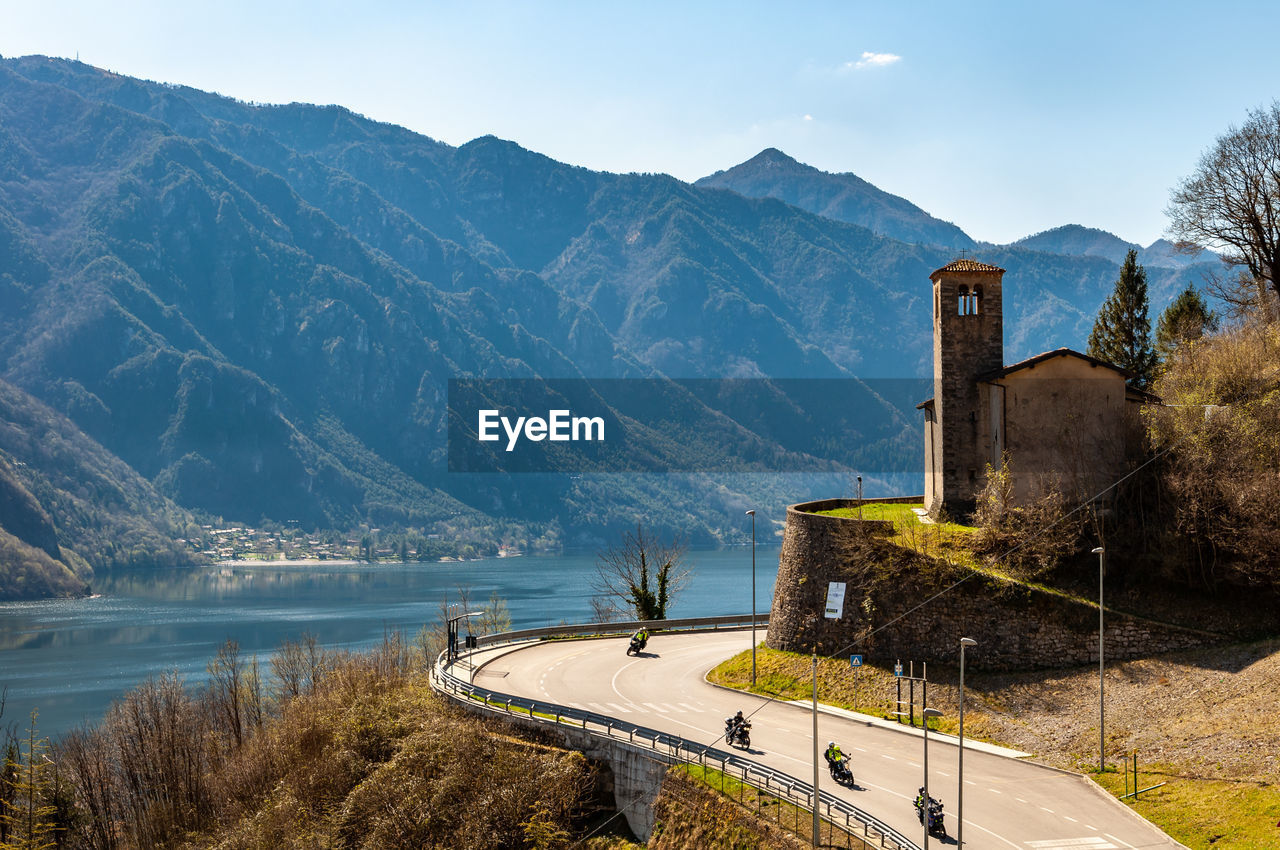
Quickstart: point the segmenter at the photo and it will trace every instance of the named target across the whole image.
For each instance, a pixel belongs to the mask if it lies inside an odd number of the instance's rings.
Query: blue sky
[[[1267,38],[1280,22],[1280,3],[1126,3],[822,2],[764,3],[340,2],[89,0],[0,1],[0,54],[68,56],[124,74],[190,85],[252,101],[337,103],[455,145],[491,133],[566,162],[601,170],[666,172],[689,181],[742,161],[771,145],[824,170],[852,172],[965,228],[973,237],[1001,243],[1067,222],[1099,227],[1145,245],[1163,234],[1169,191],[1220,133],[1280,95],[1280,74]]]

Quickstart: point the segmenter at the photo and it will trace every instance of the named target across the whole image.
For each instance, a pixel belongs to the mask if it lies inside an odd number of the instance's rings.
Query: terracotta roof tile
[[[932,278],[943,272],[988,272],[1005,273],[1004,269],[968,258],[957,258],[944,266],[934,271],[929,277]]]

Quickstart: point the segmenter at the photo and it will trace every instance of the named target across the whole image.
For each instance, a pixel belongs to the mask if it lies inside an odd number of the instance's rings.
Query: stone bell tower
[[[930,276],[933,286],[934,399],[922,405],[926,412],[926,508],[935,515],[941,508],[954,517],[964,517],[973,511],[976,496],[985,484],[984,467],[993,458],[993,421],[989,403],[977,377],[1003,369],[1002,280],[1004,269],[961,257],[934,271]]]

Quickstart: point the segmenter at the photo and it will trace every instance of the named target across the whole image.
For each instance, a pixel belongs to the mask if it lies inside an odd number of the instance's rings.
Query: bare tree
[[[505,599],[499,596],[495,589],[491,595],[481,614],[477,619],[477,632],[482,635],[492,635],[511,630],[511,617],[509,607]]]
[[[233,736],[237,749],[242,745],[246,696],[244,663],[240,655],[238,642],[229,638],[220,646],[217,657],[208,664],[210,694],[217,722]]]
[[[1280,296],[1280,100],[1268,107],[1250,111],[1243,127],[1231,126],[1201,158],[1194,174],[1184,179],[1173,192],[1167,212],[1171,220],[1170,232],[1183,247],[1209,248],[1220,251],[1226,263],[1245,266],[1260,288]]]
[[[594,587],[601,596],[631,610],[638,620],[666,620],[669,605],[687,583],[690,574],[683,564],[686,549],[678,539],[668,543],[652,538],[637,524],[636,532],[625,533],[621,544],[598,554]]]

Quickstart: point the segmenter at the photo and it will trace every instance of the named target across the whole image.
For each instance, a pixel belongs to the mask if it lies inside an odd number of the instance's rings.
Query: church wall
[[[998,382],[1004,389],[1003,416],[1016,501],[1031,500],[1052,485],[1072,500],[1089,498],[1114,480],[1124,468],[1127,418],[1124,377],[1120,374],[1065,355],[1010,374]]]

